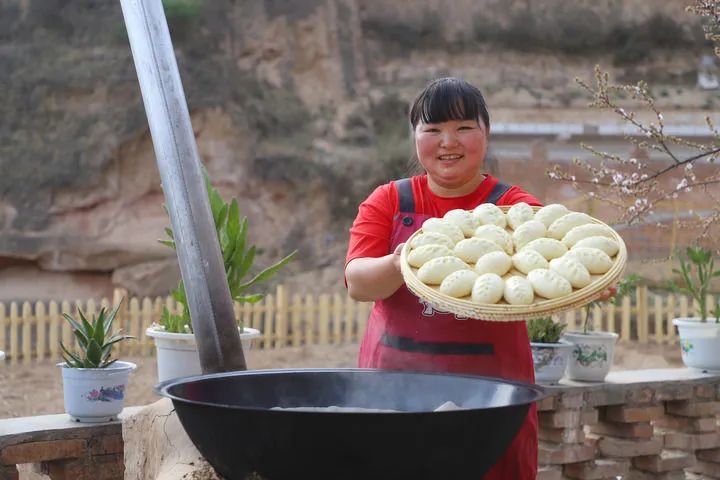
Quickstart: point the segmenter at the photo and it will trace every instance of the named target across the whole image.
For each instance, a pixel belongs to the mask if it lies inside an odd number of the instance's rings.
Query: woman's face
[[[462,187],[480,176],[487,148],[488,132],[484,123],[471,120],[452,120],[446,122],[429,124],[419,123],[415,130],[415,140],[417,153],[419,161],[427,173],[430,180],[444,189],[453,189]]]

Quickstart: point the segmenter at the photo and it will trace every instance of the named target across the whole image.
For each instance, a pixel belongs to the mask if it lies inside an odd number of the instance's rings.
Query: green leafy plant
[[[528,320],[527,325],[530,341],[536,343],[558,343],[561,336],[567,325],[555,322],[552,317],[544,317],[540,318]]]
[[[681,285],[674,281],[669,282],[673,291],[688,294],[698,303],[701,322],[706,322],[708,315],[707,295],[713,278],[720,276],[720,270],[714,270],[714,258],[712,252],[701,247],[686,247],[686,253],[687,260],[681,256],[679,256],[680,269],[673,269],[673,272],[681,276],[684,284]],[[718,322],[718,315],[716,315],[716,322]]]
[[[294,251],[279,261],[246,280],[251,273],[252,266],[258,249],[247,242],[248,228],[247,217],[240,217],[238,202],[234,198],[227,204],[205,175],[205,182],[222,255],[228,284],[232,299],[239,303],[256,303],[264,298],[264,294],[247,292],[250,288],[261,284],[270,278],[294,258],[298,251]],[[187,298],[182,279],[177,287],[170,292],[172,296],[183,308],[180,314],[172,314],[165,306],[159,323],[167,332],[180,333],[193,333],[192,325],[187,305]],[[161,243],[174,249],[175,245],[173,232],[169,227],[164,230],[170,239],[160,240]]]
[[[597,300],[587,304],[584,308],[584,315],[583,334],[588,334],[590,330],[590,313],[593,308],[607,302],[618,307],[624,297],[632,293],[637,287],[640,277],[636,274],[630,274],[618,283],[615,294],[607,300]]]
[[[106,368],[114,363],[117,359],[111,359],[112,346],[121,341],[135,337],[120,334],[120,331],[111,334],[111,329],[120,305],[107,314],[105,308],[101,308],[99,314],[88,321],[83,312],[78,309],[78,320],[67,314],[63,314],[64,318],[71,324],[75,338],[79,347],[79,352],[72,352],[60,341],[64,359],[68,367],[75,368]]]

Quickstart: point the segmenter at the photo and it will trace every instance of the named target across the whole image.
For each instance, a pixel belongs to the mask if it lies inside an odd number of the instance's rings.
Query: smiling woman
[[[417,97],[410,110],[409,120],[413,133],[418,161],[426,173],[411,178],[394,181],[378,187],[361,205],[351,230],[345,273],[349,294],[357,300],[375,302],[360,349],[358,366],[369,368],[475,374],[534,383],[533,362],[525,322],[494,322],[461,318],[437,311],[433,306],[422,302],[408,290],[401,275],[399,254],[405,241],[431,218],[458,215],[458,211],[474,210],[479,204],[513,205],[523,202],[529,205],[541,205],[537,199],[517,186],[506,185],[483,171],[490,129],[489,115],[481,91],[465,81],[455,78],[443,78],[430,83]],[[535,478],[537,467],[537,416],[532,407],[523,426],[504,456],[484,478],[491,480],[509,479],[526,480]],[[439,244],[444,236],[450,244],[447,248],[454,249],[453,232],[435,232],[440,239],[427,245]],[[464,237],[459,228],[455,236]]]

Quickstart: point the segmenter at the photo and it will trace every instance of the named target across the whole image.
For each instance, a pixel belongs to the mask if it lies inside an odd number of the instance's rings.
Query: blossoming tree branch
[[[577,83],[593,97],[589,107],[612,111],[635,130],[638,134],[626,137],[641,150],[653,150],[662,154],[663,160],[629,157],[604,152],[586,144],[580,146],[594,155],[591,160],[574,159],[573,163],[581,173],[574,174],[561,165],[554,165],[548,172],[550,179],[571,183],[576,189],[617,207],[623,212],[620,221],[628,223],[636,223],[647,219],[661,203],[674,200],[694,190],[702,190],[712,208],[701,213],[695,212],[681,224],[685,227],[699,228],[700,237],[706,237],[714,225],[720,225],[720,168],[702,169],[702,174],[697,173],[701,163],[716,164],[720,151],[720,134],[709,115],[705,119],[711,143],[701,143],[667,133],[663,116],[647,83],[642,80],[634,85],[611,84],[609,75],[596,66],[593,85],[576,78]],[[702,0],[695,3],[687,9],[703,17],[706,37],[717,45],[720,41],[720,0]],[[620,101],[630,98],[649,114],[650,121],[642,119],[636,112],[622,107]],[[720,49],[716,45],[715,54],[720,57]],[[681,150],[690,154],[678,155]]]

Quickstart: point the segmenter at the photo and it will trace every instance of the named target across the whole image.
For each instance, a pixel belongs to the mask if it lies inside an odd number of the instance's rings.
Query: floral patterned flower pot
[[[563,334],[563,339],[575,345],[569,357],[567,376],[571,380],[597,382],[603,382],[613,364],[614,350],[618,337],[617,333],[593,331],[586,334],[581,332],[567,332]]]
[[[678,328],[682,358],[685,365],[690,368],[712,371],[720,371],[720,324],[716,323],[714,318],[708,318],[706,322],[701,322],[699,318],[693,317],[691,318],[677,318],[673,320],[673,324]]]
[[[531,342],[531,347],[535,373],[535,379],[537,383],[546,384],[556,384],[564,376],[566,369],[569,355],[573,348],[572,344],[563,340],[557,343],[541,343]]]
[[[158,375],[160,382],[179,377],[198,375],[202,374],[195,336],[191,333],[176,333],[166,332],[156,327],[151,327],[146,330],[146,335],[154,339],[157,353]],[[251,328],[245,328],[240,335],[243,351],[246,352],[250,350],[252,344],[252,340],[261,336],[261,331]]]
[[[136,369],[136,365],[129,362],[117,361],[106,368],[70,368],[64,362],[58,364],[62,369],[65,412],[75,421],[86,423],[106,422],[116,420],[118,415],[123,409],[126,389],[129,379],[129,374]]]

